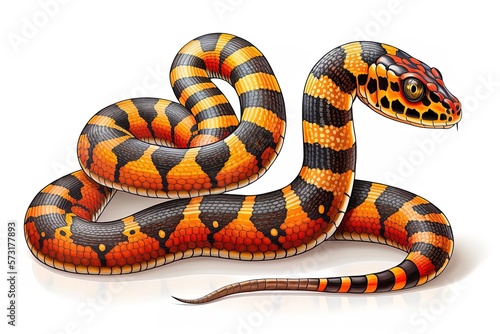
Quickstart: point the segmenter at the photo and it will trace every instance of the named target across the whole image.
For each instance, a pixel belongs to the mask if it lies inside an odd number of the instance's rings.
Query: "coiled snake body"
[[[333,49],[316,64],[307,78],[303,100],[303,165],[298,176],[285,188],[258,195],[233,195],[220,193],[241,187],[255,180],[266,171],[279,153],[285,130],[285,110],[280,88],[271,68],[259,50],[243,39],[227,34],[209,34],[193,40],[180,50],[172,65],[171,82],[180,104],[157,98],[137,98],[116,103],[103,109],[92,118],[81,133],[78,143],[78,155],[82,169],[49,184],[34,198],[26,213],[24,229],[28,247],[37,259],[49,266],[65,271],[83,274],[122,274],[142,271],[185,258],[197,256],[212,256],[244,260],[262,260],[283,258],[302,253],[327,240],[357,240],[388,244],[409,253],[402,263],[382,272],[365,275],[327,278],[293,279],[261,279],[232,284],[199,299],[182,301],[194,303],[206,302],[232,293],[262,290],[297,290],[365,293],[397,290],[420,285],[436,277],[448,264],[453,248],[452,231],[444,214],[425,199],[400,189],[372,182],[355,180],[355,140],[351,106],[356,96],[372,109],[389,118],[421,127],[450,128],[461,119],[460,103],[445,87],[439,72],[394,47],[374,42],[354,42]],[[153,197],[177,198],[115,221],[94,222],[116,189]],[[242,111],[241,122],[237,119],[228,101],[209,78],[221,78],[229,82],[238,94]]]

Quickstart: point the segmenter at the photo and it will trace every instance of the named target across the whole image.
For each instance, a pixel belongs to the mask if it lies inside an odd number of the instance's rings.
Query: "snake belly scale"
[[[333,49],[314,66],[306,81],[303,99],[303,164],[297,177],[284,188],[257,195],[221,194],[253,182],[269,168],[279,153],[285,133],[285,106],[279,85],[268,62],[257,48],[247,41],[229,34],[208,34],[191,41],[178,52],[171,69],[171,83],[179,103],[157,98],[136,98],[115,103],[98,112],[83,129],[78,142],[78,155],[82,170],[63,177],[46,186],[35,197],[27,210],[24,227],[27,244],[34,256],[44,264],[68,272],[100,275],[139,272],[189,257],[208,256],[254,261],[289,257],[309,250],[326,240],[355,240],[386,244],[406,251],[409,255],[399,264],[382,272],[354,276],[300,279],[260,279],[231,284],[198,299],[181,301],[193,303],[207,302],[233,293],[263,290],[296,290],[362,293],[393,291],[420,285],[439,275],[449,262],[453,248],[453,235],[447,219],[438,208],[421,197],[391,186],[355,179],[356,145],[351,106],[356,97],[379,114],[400,122],[427,128],[450,128],[461,119],[461,103],[446,89],[440,72],[395,47],[374,42],[352,42]],[[128,191],[142,196],[175,198],[116,221],[96,222],[98,216],[116,190]],[[237,118],[227,99],[210,78],[224,79],[236,89],[241,107],[241,121]]]

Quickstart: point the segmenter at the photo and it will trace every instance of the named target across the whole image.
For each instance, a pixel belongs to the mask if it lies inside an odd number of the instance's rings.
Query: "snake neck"
[[[375,43],[356,42],[337,47],[328,53],[314,66],[309,75],[305,86],[303,100],[303,116],[304,156],[302,169],[294,183],[304,183],[313,185],[325,192],[333,195],[333,207],[337,208],[337,214],[333,213],[330,219],[339,224],[346,207],[355,177],[356,151],[356,143],[352,112],[352,105],[357,96],[364,100],[367,78],[370,66],[386,51]]]

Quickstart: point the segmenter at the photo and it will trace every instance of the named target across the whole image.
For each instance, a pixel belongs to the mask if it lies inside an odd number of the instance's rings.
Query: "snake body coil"
[[[227,34],[208,34],[192,41],[180,50],[171,68],[171,82],[180,104],[157,98],[140,98],[123,101],[103,109],[91,119],[80,135],[78,153],[82,170],[66,176],[45,187],[32,201],[25,218],[25,236],[31,252],[43,263],[64,271],[87,274],[121,274],[141,271],[193,256],[212,256],[244,260],[263,260],[289,257],[311,249],[325,240],[358,240],[387,244],[408,252],[404,261],[395,267],[374,274],[329,278],[251,280],[224,287],[200,299],[182,301],[194,303],[207,302],[226,295],[240,292],[275,289],[364,293],[397,290],[423,284],[438,275],[447,265],[453,249],[452,231],[444,214],[425,199],[394,187],[355,179],[355,138],[351,107],[356,96],[372,109],[389,118],[421,127],[449,128],[460,120],[460,103],[446,88],[438,71],[391,46],[373,42],[355,42],[338,47],[324,56],[311,71],[305,86],[303,104],[304,161],[299,175],[285,188],[258,195],[232,195],[219,193],[241,187],[255,180],[266,171],[279,153],[285,130],[285,110],[280,88],[271,68],[259,50],[243,39]],[[116,189],[153,197],[178,198],[152,207],[125,218],[109,222],[94,222]],[[227,100],[209,78],[221,78],[229,82],[238,93],[242,111],[241,122],[237,119]]]

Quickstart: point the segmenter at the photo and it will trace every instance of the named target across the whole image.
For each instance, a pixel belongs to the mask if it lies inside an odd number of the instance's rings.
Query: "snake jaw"
[[[371,104],[364,98],[360,95],[360,100],[367,105],[370,109],[374,111],[380,115],[403,124],[411,125],[419,128],[432,129],[449,129],[457,125],[458,127],[458,122],[447,123],[447,122],[442,123],[438,123],[432,122],[428,124],[423,122],[416,122],[408,117],[402,113],[400,114],[398,113],[390,114],[382,110],[377,106]]]

